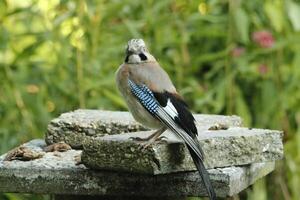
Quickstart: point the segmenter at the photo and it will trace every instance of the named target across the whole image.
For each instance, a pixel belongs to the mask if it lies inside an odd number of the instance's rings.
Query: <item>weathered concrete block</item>
[[[154,143],[151,148],[140,150],[138,143],[129,139],[131,137],[145,137],[152,133],[151,131],[138,132],[115,135],[109,135],[102,137],[85,140],[82,158],[82,162],[90,168],[95,169],[122,171],[137,173],[160,174],[182,171],[196,170],[192,160],[185,145],[170,132],[166,132],[165,135],[168,139],[162,143]],[[259,129],[252,129],[237,127],[232,127],[226,130],[222,130],[214,131],[199,129],[199,140],[205,154],[205,164],[207,168],[226,167],[236,165],[243,165],[252,163],[273,161],[283,158],[282,131]]]
[[[92,137],[101,136],[109,134],[118,134],[124,132],[129,132],[143,130],[147,130],[136,122],[134,120],[128,112],[111,111],[89,110],[77,110],[73,112],[64,113],[57,118],[52,120],[49,124],[47,130],[45,139],[48,144],[50,144],[62,141],[66,142],[74,148],[82,148],[82,142],[88,137]]]
[[[42,140],[34,140],[24,145],[35,151],[45,153],[42,158],[29,161],[21,161],[17,160],[9,161],[3,161],[5,155],[0,157],[0,192],[8,192],[46,194],[77,195],[123,196],[143,197],[198,196],[202,196],[206,195],[205,189],[197,172],[187,172],[175,173],[164,175],[154,175],[124,173],[108,171],[99,171],[87,169],[84,165],[76,165],[76,159],[81,154],[81,150],[71,150],[64,152],[43,152],[43,148],[46,143]],[[260,178],[274,170],[274,161],[267,163],[259,163],[243,166],[220,168],[208,170],[214,188],[219,197],[231,196],[240,192]]]
[[[99,136],[115,134],[118,134],[126,132],[134,132],[143,130],[147,130],[134,120],[130,113],[126,112],[113,111],[91,110],[75,110],[77,111],[65,113],[50,122],[48,126],[45,139],[48,144],[56,143],[62,141],[66,142],[74,148],[82,148],[82,144],[85,139],[91,137],[93,138]],[[200,126],[207,129],[211,126],[217,123],[227,126],[241,126],[242,122],[241,118],[237,116],[208,115],[202,114],[196,114],[195,116],[198,126]]]

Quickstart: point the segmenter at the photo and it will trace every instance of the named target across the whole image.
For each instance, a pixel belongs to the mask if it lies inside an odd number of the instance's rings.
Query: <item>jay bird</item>
[[[140,138],[139,140],[145,141],[144,146],[145,148],[157,140],[162,133],[168,129],[170,129],[176,136],[184,141],[188,149],[196,167],[206,188],[210,200],[216,200],[216,195],[211,183],[208,173],[203,164],[204,155],[197,138],[197,130],[194,118],[183,99],[177,92],[168,75],[160,66],[154,57],[149,52],[143,40],[141,39],[133,39],[128,42],[126,50],[126,57],[124,62],[118,69],[116,73],[116,80],[117,86],[125,100],[129,109],[136,121],[151,129],[157,130],[153,134],[146,138]]]

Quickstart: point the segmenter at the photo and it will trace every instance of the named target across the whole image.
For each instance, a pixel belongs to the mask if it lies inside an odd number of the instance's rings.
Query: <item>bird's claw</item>
[[[130,137],[129,139],[133,141],[142,142],[144,142],[148,140],[146,138],[134,137]]]
[[[137,149],[142,150],[148,149],[147,148],[152,146],[154,143],[163,144],[167,143],[167,139],[166,141],[167,137],[165,136],[161,136],[159,137],[154,140],[142,140],[143,142],[139,144],[139,148]]]
[[[164,144],[168,143],[167,139],[169,138],[165,136],[159,136],[161,137],[157,138],[156,142],[160,144]]]
[[[138,150],[144,150],[152,144],[149,143],[151,143],[147,138],[133,137],[128,138],[133,141],[138,143]]]
[[[143,142],[145,143],[141,143],[138,148],[138,150],[142,150],[143,151],[147,149],[148,147],[152,145],[153,144],[151,144],[148,142]]]

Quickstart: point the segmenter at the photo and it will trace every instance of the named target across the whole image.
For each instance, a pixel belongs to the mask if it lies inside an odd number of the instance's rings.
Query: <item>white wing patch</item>
[[[170,99],[168,99],[167,104],[165,107],[162,108],[167,112],[165,113],[168,113],[174,120],[177,115],[178,117],[178,113],[176,109],[172,103],[171,103]]]

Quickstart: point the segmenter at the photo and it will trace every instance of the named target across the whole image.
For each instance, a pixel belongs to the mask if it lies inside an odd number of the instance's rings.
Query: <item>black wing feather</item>
[[[182,99],[175,95],[166,91],[162,93],[157,92],[153,92],[154,96],[161,106],[165,107],[167,104],[169,98],[171,102],[177,111],[178,115],[179,116],[175,117],[175,122],[193,138],[194,138],[198,135],[194,117],[193,116],[189,110],[187,104]]]
[[[153,94],[156,99],[162,107],[166,107],[169,99],[177,111],[178,115],[174,119],[175,123],[180,127],[193,138],[202,156],[199,157],[191,147],[191,146],[187,145],[187,147],[190,153],[196,167],[200,174],[202,180],[207,190],[209,198],[212,200],[216,200],[216,195],[213,187],[210,181],[209,175],[203,163],[203,156],[204,154],[197,139],[198,132],[195,124],[195,120],[192,114],[189,110],[187,105],[183,100],[183,99],[171,93],[165,91],[165,92],[161,93],[157,92],[153,92]]]

